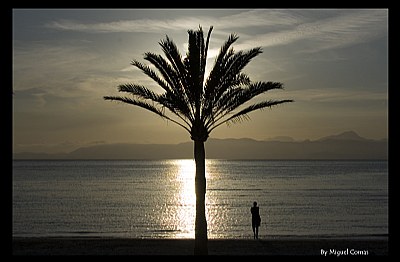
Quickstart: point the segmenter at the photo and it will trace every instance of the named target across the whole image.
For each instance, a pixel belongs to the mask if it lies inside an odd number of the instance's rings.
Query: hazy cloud
[[[257,46],[269,47],[273,46],[290,44],[302,40],[306,40],[309,44],[309,49],[305,50],[313,52],[331,48],[342,47],[354,44],[365,42],[378,37],[384,36],[387,32],[387,10],[352,10],[333,17],[318,19],[311,22],[302,23],[287,29],[274,32],[270,32],[263,34],[258,34],[252,38],[244,41],[237,47],[240,49],[245,49]]]
[[[142,32],[146,33],[153,32],[161,32],[167,30],[172,30],[183,29],[187,30],[187,28],[196,27],[199,25],[198,20],[202,18],[183,18],[179,19],[159,20],[149,19],[127,20],[110,22],[102,23],[95,23],[87,24],[76,21],[64,20],[51,22],[45,25],[46,27],[55,29],[72,31],[76,31],[90,33],[110,33],[133,32]]]
[[[218,30],[230,30],[253,27],[252,32],[248,32],[249,38],[240,44],[240,50],[256,46],[262,46],[266,47],[287,44],[301,40],[316,41],[320,49],[344,46],[368,40],[375,37],[381,36],[386,33],[388,11],[384,9],[329,10],[325,16],[315,16],[322,10],[281,10],[257,9],[255,10],[247,10],[233,15],[223,16],[219,18],[203,16],[180,17],[173,19],[142,19],[107,22],[89,23],[67,20],[53,21],[44,25],[49,28],[90,33],[141,32],[160,32],[178,30],[186,30],[190,28],[196,28],[201,24],[206,23],[213,26]],[[261,33],[254,29],[260,27],[268,29],[268,32]],[[307,16],[301,12],[307,12]]]
[[[322,102],[320,103],[329,102],[352,102],[364,101],[362,102],[371,101],[387,101],[388,97],[387,90],[382,90],[382,92],[371,91],[365,90],[348,90],[341,88],[333,88],[325,89],[309,88],[311,89],[293,90],[286,90],[287,97],[288,96],[296,97],[296,101],[303,101]]]
[[[176,18],[166,19],[145,19],[123,20],[108,22],[85,23],[77,21],[63,19],[46,23],[45,27],[58,30],[75,31],[90,33],[142,32],[148,33],[155,32],[160,32],[176,30],[186,30],[189,28],[196,28],[201,24],[207,27],[212,25],[220,30],[235,28],[241,28],[263,26],[290,25],[299,23],[299,17],[283,10],[256,9],[258,10],[246,10],[233,15],[222,16],[218,18],[205,15],[189,16],[184,16]],[[184,9],[181,13],[185,13]]]

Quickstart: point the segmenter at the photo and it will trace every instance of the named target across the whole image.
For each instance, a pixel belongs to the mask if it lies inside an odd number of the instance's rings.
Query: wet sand
[[[73,255],[107,255],[168,256],[193,255],[194,239],[139,239],[117,238],[77,237],[40,237],[34,238],[14,237],[12,243],[12,255],[60,255],[64,256]],[[268,256],[371,256],[385,256],[389,255],[389,245],[387,236],[369,239],[337,238],[292,238],[260,239],[256,240],[250,239],[209,239],[208,245],[209,255],[238,256],[263,255]]]

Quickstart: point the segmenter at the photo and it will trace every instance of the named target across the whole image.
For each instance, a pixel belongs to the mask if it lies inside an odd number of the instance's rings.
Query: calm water
[[[13,161],[13,236],[102,236],[144,238],[194,238],[195,201],[194,188],[194,160],[137,161]],[[260,230],[260,238],[279,236],[339,236],[344,235],[359,236],[388,234],[388,161],[241,161],[207,160],[207,186],[206,203],[209,238],[252,238],[250,208],[254,200],[259,203],[262,220]]]

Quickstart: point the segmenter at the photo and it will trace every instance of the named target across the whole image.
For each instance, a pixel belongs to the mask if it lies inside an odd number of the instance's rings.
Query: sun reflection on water
[[[177,238],[194,238],[195,207],[196,200],[195,189],[195,184],[194,180],[195,176],[195,161],[188,159],[183,159],[181,160],[176,160],[176,164],[178,168],[177,176],[178,188],[178,194],[177,201],[179,202],[176,217],[178,221],[175,222],[179,224],[178,230],[175,236]]]
[[[174,217],[177,230],[174,231],[174,238],[195,238],[195,227],[196,205],[195,182],[195,174],[196,170],[195,165],[195,161],[190,159],[182,159],[180,160],[175,160],[175,165],[177,169],[176,178],[177,185],[176,186],[177,191],[175,199],[176,199],[178,207],[175,212]],[[210,199],[211,196],[206,194],[206,218],[208,222],[208,231],[210,231],[211,227],[215,226],[215,219],[219,216],[216,216],[215,212],[210,212],[210,206],[215,206],[215,199]],[[208,181],[211,177],[207,171],[207,167],[210,161],[206,161],[206,177]]]

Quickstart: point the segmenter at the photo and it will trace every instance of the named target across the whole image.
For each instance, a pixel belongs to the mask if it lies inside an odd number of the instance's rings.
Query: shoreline
[[[389,238],[383,236],[372,238],[344,238],[340,237],[330,238],[302,237],[284,238],[268,238],[255,240],[251,239],[209,239],[208,243],[209,255],[225,255],[246,256],[250,255],[267,256],[385,256],[389,255]],[[194,239],[147,239],[100,237],[12,237],[12,255],[59,255],[63,256],[72,255],[131,255],[146,256],[151,255],[156,256],[173,255],[193,255]]]

